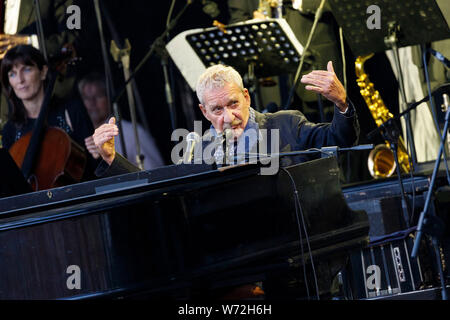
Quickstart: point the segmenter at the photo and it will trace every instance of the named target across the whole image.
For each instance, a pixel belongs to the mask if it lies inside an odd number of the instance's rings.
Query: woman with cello
[[[10,103],[9,119],[3,128],[2,137],[3,148],[9,150],[18,166],[25,156],[21,154],[22,160],[18,161],[12,150],[26,150],[28,145],[22,148],[18,147],[22,140],[33,131],[44,102],[49,67],[40,51],[29,45],[20,45],[9,50],[2,60],[0,72],[4,92]],[[59,134],[68,135],[75,144],[68,148],[73,151],[78,148],[85,157],[82,167],[82,180],[87,180],[94,177],[93,172],[96,166],[96,162],[88,152],[79,146],[85,146],[85,139],[93,134],[94,129],[84,107],[74,101],[64,101],[51,97],[48,104],[48,111],[45,116],[45,128],[60,128],[53,131]],[[54,152],[47,152],[51,163],[51,153],[59,153],[55,149],[59,144],[52,142],[48,148]],[[57,183],[44,187],[35,187],[35,191],[62,185]],[[45,156],[40,149],[39,159],[46,163]],[[47,132],[39,143],[40,147],[48,137]],[[55,165],[49,163],[45,165],[51,167]],[[50,179],[57,180],[59,176]],[[62,161],[67,163],[67,158]],[[63,167],[63,171],[68,169]],[[37,164],[32,166],[36,168]]]

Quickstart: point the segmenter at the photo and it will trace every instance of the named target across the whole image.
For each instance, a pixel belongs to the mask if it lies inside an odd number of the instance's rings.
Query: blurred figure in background
[[[106,86],[104,78],[100,73],[90,73],[81,79],[78,84],[78,89],[84,105],[91,119],[94,128],[98,128],[102,124],[106,123],[111,114],[110,105],[106,93]],[[162,157],[153,137],[149,133],[145,131],[143,127],[137,124],[137,128],[142,156],[144,156],[143,161],[144,169],[147,170],[164,165]],[[132,123],[122,119],[121,123],[123,132],[123,136],[125,143],[127,159],[137,166],[136,155],[137,154]],[[85,143],[87,148],[94,158],[99,158],[99,154],[91,136],[85,139]],[[115,139],[115,147],[117,151],[123,154],[122,147],[119,139]]]
[[[9,150],[16,142],[33,129],[36,121],[40,114],[45,96],[45,89],[47,85],[49,66],[42,53],[31,45],[20,45],[8,50],[1,63],[1,76],[4,93],[12,107],[8,121],[4,126],[2,132],[2,140],[3,148]],[[82,147],[86,138],[92,135],[94,130],[86,111],[78,100],[68,99],[62,99],[56,96],[52,96],[48,106],[47,125],[60,128]],[[98,163],[86,151],[87,162],[83,180],[95,178],[93,173]]]

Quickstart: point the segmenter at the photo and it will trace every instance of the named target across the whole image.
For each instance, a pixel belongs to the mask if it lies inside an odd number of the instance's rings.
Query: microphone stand
[[[116,62],[122,65],[125,80],[128,79],[130,72],[130,58],[131,46],[128,40],[120,38],[113,23],[108,9],[106,5],[102,5],[102,9],[108,26],[113,39],[111,46],[111,54]],[[136,111],[134,94],[138,92],[136,86],[134,79],[133,81],[127,85],[127,94],[131,120],[134,136],[136,151],[136,162],[139,168],[142,170],[144,169],[143,162],[144,156],[141,152],[140,142],[137,129]],[[143,111],[142,105],[139,104],[142,100],[138,99],[138,103],[141,118],[145,120],[145,114]],[[125,137],[121,136],[121,140],[125,140]]]
[[[436,113],[436,107],[434,103],[433,94],[431,90],[431,86],[429,77],[429,73],[426,58],[426,54],[427,50],[423,44],[421,48],[423,52],[422,57],[424,67],[425,71],[425,76],[427,85],[428,97],[430,101],[430,105],[433,117],[438,135],[441,135],[438,121]],[[444,151],[443,154],[445,167],[446,169],[447,179],[450,185],[450,175],[447,160],[447,153],[444,147]],[[447,64],[440,59],[437,60],[441,61],[444,65],[447,68]],[[446,59],[445,56],[444,59]]]
[[[123,85],[118,94],[114,97],[113,102],[117,101],[123,94],[125,90],[128,83],[135,77],[142,67],[146,62],[152,55],[157,48],[157,47],[163,40],[166,36],[176,25],[178,21],[187,9],[192,3],[192,0],[188,0],[185,5],[175,18],[172,20],[165,30],[159,37],[155,39],[150,48],[150,49],[135,69],[130,75]]]
[[[399,56],[398,41],[398,34],[401,28],[394,22],[390,22],[388,28],[388,36],[384,40],[386,46],[392,49],[393,53],[398,76],[399,86],[401,97],[401,101],[403,106],[407,107],[407,102],[403,76],[401,68]],[[417,166],[416,153],[414,138],[412,132],[410,118],[408,113],[405,117],[406,127],[406,131],[408,139],[407,143],[411,146],[411,154],[412,166],[411,171],[414,172],[414,168]]]
[[[396,166],[397,177],[400,188],[402,200],[401,202],[405,204],[406,210],[402,208],[404,219],[406,224],[406,228],[410,228],[410,221],[409,212],[411,212],[410,205],[405,193],[403,184],[403,180],[401,175],[399,162],[398,159],[398,142],[400,135],[400,131],[397,126],[395,122],[397,118],[390,118],[385,122],[368,134],[369,140],[377,132],[379,131],[383,137],[383,139],[389,142],[390,148],[393,153]],[[406,111],[402,114],[402,115],[406,114]],[[412,107],[408,111],[412,110]]]
[[[403,209],[404,218],[406,223],[406,228],[410,228],[410,219],[409,215],[410,209],[409,202],[406,197],[404,190],[403,181],[400,170],[400,167],[398,159],[398,140],[400,136],[400,131],[393,118],[390,118],[386,122],[379,126],[379,128],[383,137],[389,144],[394,156],[394,160],[396,164],[397,177],[401,191],[402,200],[406,207],[406,213]]]
[[[322,14],[323,9],[325,2],[325,0],[321,0],[321,2],[316,12],[315,19],[305,46],[300,60],[298,69],[297,69],[293,84],[290,91],[286,104],[283,109],[287,110],[289,107],[293,98],[294,93],[297,88],[299,83],[299,79],[303,66],[306,54],[309,47],[316,28],[318,22]]]
[[[407,115],[411,111],[424,102],[428,101],[431,95],[425,97],[419,101],[410,104],[409,107],[395,117],[389,119],[384,123],[367,134],[367,136],[370,140],[377,132],[381,132],[384,139],[388,141],[391,147],[392,151],[394,155],[394,160],[396,164],[396,169],[402,194],[402,198],[407,208],[408,212],[410,212],[409,202],[407,202],[404,193],[403,185],[401,176],[400,171],[397,151],[399,134],[399,130],[395,122],[403,116]],[[450,84],[445,84],[447,85],[443,85],[434,91],[433,94],[438,94],[450,89]],[[409,227],[409,222],[407,222],[407,226]],[[406,220],[410,222],[410,219]],[[395,148],[392,146],[395,145]],[[445,134],[444,137],[445,140]]]
[[[398,119],[407,113],[408,113],[419,105],[430,100],[430,103],[434,106],[433,97],[435,95],[441,95],[445,93],[450,92],[450,83],[447,83],[442,85],[436,89],[432,92],[429,92],[428,95],[419,101],[410,104],[408,108],[402,112],[396,117],[393,119]],[[447,179],[450,185],[450,175],[448,166],[446,152],[444,148],[443,154],[444,162],[446,171]],[[440,134],[439,125],[437,124],[437,131],[440,136]],[[433,117],[436,119],[436,123],[438,122],[436,117],[433,113]]]
[[[319,148],[311,148],[306,150],[287,152],[266,154],[256,153],[240,153],[235,155],[234,158],[235,161],[238,160],[238,156],[246,156],[248,160],[254,158],[258,159],[262,157],[271,158],[279,158],[289,156],[294,156],[321,153],[323,157],[331,157],[333,156],[337,158],[338,152],[351,151],[356,151],[369,150],[374,148],[374,144],[366,144],[364,145],[358,145],[353,147],[349,147],[343,148],[336,146],[330,146]]]
[[[169,54],[165,48],[165,44],[162,38],[157,38],[155,45],[155,50],[161,61],[161,65],[163,69],[164,78],[166,103],[167,103],[169,110],[171,122],[171,126],[172,130],[175,130],[177,126],[176,121],[176,116],[174,99],[173,92],[171,85],[171,82],[169,74]]]
[[[35,12],[35,16],[37,27],[38,40],[39,44],[40,50],[43,54],[44,57],[47,62],[48,63],[49,63],[47,51],[45,41],[45,37],[43,28],[42,19],[40,8],[40,4],[39,0],[34,0]]]
[[[121,118],[117,101],[118,99],[112,100],[112,97],[115,91],[112,79],[111,68],[109,62],[103,30],[99,2],[99,0],[94,0],[94,4],[97,21],[99,30],[102,53],[104,65],[105,72],[106,88],[107,95],[109,103],[111,103],[113,107],[113,111],[116,118],[119,132],[119,137],[123,137],[123,132],[121,122]],[[126,158],[127,157],[124,139],[120,138],[120,142],[122,149],[123,156]]]
[[[172,130],[175,130],[177,126],[177,122],[175,100],[172,87],[174,86],[173,71],[173,64],[171,64],[169,58],[169,54],[165,47],[165,44],[162,40],[158,45],[157,51],[161,61],[161,65],[163,69],[165,88],[165,92],[166,102],[169,108],[170,118]],[[175,4],[176,0],[172,0],[166,21],[166,28],[170,27],[171,18]],[[167,42],[171,41],[170,40],[170,33],[168,32],[165,37]]]
[[[443,151],[449,123],[450,113],[450,107],[446,110],[444,127],[439,150],[432,175],[430,185],[423,210],[420,215],[414,244],[411,256],[413,259],[417,257],[419,247],[421,239],[423,233],[431,235],[432,243],[437,264],[439,271],[441,285],[442,299],[447,301],[447,294],[443,271],[442,260],[440,259],[439,242],[439,238],[443,227],[442,222],[432,211],[430,216],[426,218],[428,211],[433,190]]]

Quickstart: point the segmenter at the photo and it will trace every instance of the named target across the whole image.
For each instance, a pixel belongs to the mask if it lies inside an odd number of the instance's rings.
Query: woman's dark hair
[[[29,66],[35,66],[41,71],[47,63],[42,53],[37,49],[30,45],[19,45],[8,50],[1,63],[0,69],[2,85],[6,96],[11,104],[12,108],[9,113],[9,119],[15,123],[25,123],[27,118],[27,114],[24,106],[21,100],[16,95],[9,82],[9,78],[8,74],[13,67],[18,63]]]

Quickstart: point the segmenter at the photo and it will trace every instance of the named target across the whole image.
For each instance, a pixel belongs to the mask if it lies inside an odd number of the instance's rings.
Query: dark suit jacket
[[[342,114],[335,106],[334,116],[331,123],[311,123],[299,110],[293,110],[279,111],[275,113],[262,113],[255,111],[255,121],[258,125],[259,129],[263,129],[267,130],[267,136],[263,135],[263,139],[267,137],[265,142],[264,140],[260,143],[267,146],[267,153],[279,153],[306,150],[312,148],[319,148],[327,146],[349,147],[353,145],[357,144],[359,135],[359,124],[354,107],[350,101],[348,113]],[[280,166],[286,166],[311,160],[320,156],[319,153],[315,155],[310,155],[292,156],[281,159]],[[271,129],[279,129],[279,150],[271,150],[272,141]],[[203,151],[213,139],[206,134],[203,138]],[[251,152],[258,152],[254,150]]]
[[[282,111],[271,114],[264,114],[256,113],[256,120],[261,128],[269,129],[280,128],[280,152],[287,152],[328,146],[349,147],[357,144],[359,135],[359,123],[353,105],[350,104],[348,113],[342,114],[335,106],[334,116],[331,123],[313,123],[307,120],[305,116],[299,111]],[[320,157],[320,154],[307,156],[305,155],[286,158],[281,159],[281,166],[285,166],[310,160],[313,158]]]
[[[263,114],[255,111],[255,121],[258,123],[259,129],[268,129],[267,142],[267,146],[271,145],[270,141],[271,137],[270,133],[270,129],[279,129],[279,142],[280,152],[286,152],[304,150],[312,148],[320,148],[326,146],[348,147],[357,144],[359,135],[359,125],[356,113],[351,102],[349,102],[349,109],[346,114],[341,114],[335,106],[334,118],[331,123],[322,123],[316,124],[308,121],[304,115],[299,111],[289,110]],[[96,171],[96,175],[103,177],[139,171],[139,169],[126,160],[126,159],[118,154],[110,167],[103,160]],[[280,165],[285,166],[310,160],[313,156],[300,155],[300,156],[282,158]],[[212,141],[211,137],[206,134],[203,138],[203,150]],[[278,152],[269,149],[268,152]]]

